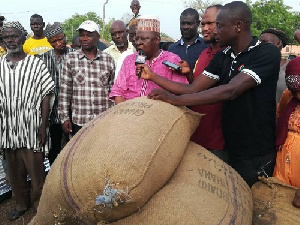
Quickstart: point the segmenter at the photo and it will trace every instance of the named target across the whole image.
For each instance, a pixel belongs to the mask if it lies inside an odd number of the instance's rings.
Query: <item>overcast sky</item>
[[[31,15],[35,13],[42,15],[46,23],[52,23],[57,21],[62,22],[77,13],[80,14],[84,14],[88,12],[96,12],[101,18],[103,14],[103,5],[106,0],[52,0],[48,1],[32,0],[20,1],[22,0],[8,0],[5,4],[1,4],[0,15],[4,15],[8,21],[20,21],[25,28],[30,32],[29,20]],[[161,31],[176,39],[180,38],[179,19],[180,14],[184,9],[184,5],[182,0],[140,0],[141,6],[140,13],[144,15],[154,15],[158,16],[161,22]],[[120,19],[124,13],[130,12],[130,8],[129,8],[131,0],[108,0],[106,7],[106,12],[105,21],[107,22],[110,18]],[[294,11],[300,11],[300,4],[299,0],[284,0],[284,4],[291,6]],[[227,0],[223,3],[231,2]]]

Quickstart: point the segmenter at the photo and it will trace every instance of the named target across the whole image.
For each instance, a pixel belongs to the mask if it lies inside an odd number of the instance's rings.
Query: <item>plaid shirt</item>
[[[51,113],[50,118],[50,123],[53,124],[60,124],[60,118],[58,112],[58,97],[60,86],[60,76],[62,69],[62,65],[63,61],[68,53],[74,51],[74,49],[70,48],[67,47],[65,53],[59,59],[58,57],[53,49],[43,54],[38,56],[39,57],[43,60],[47,67],[55,83],[55,99]]]
[[[115,69],[114,59],[108,54],[97,50],[96,58],[92,61],[87,58],[82,50],[77,50],[79,51],[72,52],[67,55],[63,64],[61,78],[61,85],[59,95],[59,112],[62,123],[70,119],[70,114],[69,110],[71,107],[72,122],[80,126],[82,126],[113,105],[113,102],[108,97],[110,91],[114,81]]]

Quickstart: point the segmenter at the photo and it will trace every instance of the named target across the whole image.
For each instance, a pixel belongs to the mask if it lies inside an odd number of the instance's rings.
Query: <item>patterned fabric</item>
[[[284,144],[281,148],[281,150],[277,152],[277,156],[276,163],[274,171],[274,176],[280,180],[290,185],[300,188],[300,176],[299,178],[300,165],[299,161],[300,157],[300,125],[300,106],[298,105],[295,110],[290,116],[288,123],[288,132],[287,137]],[[278,106],[279,114],[285,106],[290,100],[292,96],[287,89],[283,94]]]
[[[48,39],[53,37],[59,34],[63,33],[63,31],[59,22],[55,22],[53,25],[49,24],[46,26],[45,30],[44,34],[45,32],[45,35]]]
[[[62,123],[70,119],[69,112],[70,106],[72,113],[72,122],[77,125],[82,126],[113,105],[113,102],[108,99],[109,93],[113,84],[115,71],[115,66],[113,58],[108,54],[104,53],[99,50],[97,52],[96,58],[92,61],[87,58],[83,52],[80,49],[79,51],[75,51],[68,54],[65,59],[62,67],[61,80],[61,85],[59,95],[59,112]]]
[[[11,21],[13,22],[8,22],[4,24],[3,29],[8,28],[15,28],[19,30],[24,36],[28,36],[26,35],[28,34],[25,28],[17,21]]]
[[[11,68],[6,60],[6,56],[0,57],[0,149],[14,149],[23,148],[32,149],[35,151],[43,151],[47,152],[49,147],[47,143],[43,149],[39,147],[38,131],[41,123],[41,103],[44,97],[53,91],[54,87],[54,83],[43,61],[33,56],[27,55],[25,59],[19,61],[15,67]]]
[[[298,57],[288,62],[286,69],[285,73],[286,72],[285,80],[286,80],[287,87],[291,89],[300,89],[300,58]]]
[[[291,89],[300,89],[300,76],[298,75],[289,75],[288,77],[287,75],[285,79],[287,87]]]
[[[58,97],[60,86],[60,80],[62,68],[62,65],[63,61],[68,53],[74,51],[74,49],[70,48],[67,47],[66,52],[59,59],[58,57],[55,53],[54,49],[50,50],[39,57],[43,60],[47,67],[55,83],[55,99],[52,110],[50,116],[50,123],[53,124],[59,124],[61,123],[60,118],[58,112]]]
[[[121,96],[128,100],[128,99],[132,99],[141,96],[147,96],[152,90],[156,88],[160,88],[158,85],[151,81],[142,79],[138,79],[136,75],[136,70],[135,61],[137,53],[129,55],[124,61],[120,71],[110,94],[110,98],[115,98],[113,97]],[[148,65],[154,73],[156,73],[170,80],[177,82],[184,83],[188,83],[186,77],[179,75],[171,70],[162,63],[164,60],[168,60],[176,64],[180,61],[180,58],[176,55],[170,52],[166,51],[162,51],[160,55],[154,59],[153,59],[151,65],[148,59],[145,64]]]
[[[138,18],[138,23],[137,30],[140,31],[151,31],[160,33],[160,22],[158,17],[156,16],[147,15],[143,15]]]

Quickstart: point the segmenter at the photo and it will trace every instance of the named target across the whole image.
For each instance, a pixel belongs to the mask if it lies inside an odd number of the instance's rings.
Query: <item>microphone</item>
[[[139,50],[139,54],[137,55],[136,56],[135,65],[141,64],[145,64],[146,60],[146,56],[144,51],[143,50]],[[142,69],[138,72],[137,77],[138,75],[138,79],[140,79],[142,71]]]

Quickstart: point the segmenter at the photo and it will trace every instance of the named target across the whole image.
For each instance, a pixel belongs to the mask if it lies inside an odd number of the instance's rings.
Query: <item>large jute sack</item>
[[[201,115],[194,112],[184,107],[176,107],[170,104],[145,98],[138,98],[116,105],[86,125],[72,138],[59,155],[51,168],[46,180],[37,213],[31,224],[53,224],[57,221],[61,221],[67,224],[95,224],[100,221],[111,222],[131,214],[143,206],[149,199],[154,194],[168,181],[178,165],[189,141],[190,137],[198,125]]]
[[[113,225],[130,225],[134,224],[143,225],[208,225],[221,224],[250,225],[252,222],[252,196],[250,188],[237,172],[228,165],[211,153],[202,147],[190,141],[182,160],[174,174],[168,183],[158,192],[137,212],[130,216],[113,223]]]
[[[254,211],[253,212],[253,225],[300,225],[300,209],[293,206],[292,203],[297,188],[287,185],[280,181],[274,177],[268,178],[261,178],[262,181],[255,183],[252,187]]]

